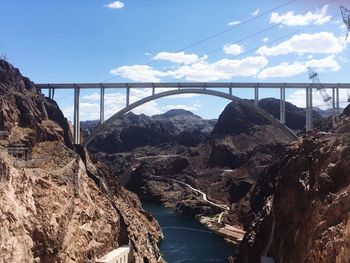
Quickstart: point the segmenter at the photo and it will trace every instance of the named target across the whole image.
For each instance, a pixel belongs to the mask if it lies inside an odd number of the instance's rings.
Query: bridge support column
[[[332,88],[332,122],[334,127],[337,117],[336,102],[336,89],[334,88]]]
[[[55,89],[53,88],[49,88],[49,93],[48,97],[53,100],[54,98]]]
[[[312,88],[311,86],[307,88],[306,89],[306,130],[307,132],[311,130],[313,125],[312,124],[312,111],[313,107],[312,98]]]
[[[80,88],[76,86],[74,88],[74,143],[76,144],[80,144],[80,125],[79,110],[79,106]]]
[[[285,87],[282,87],[280,90],[280,98],[281,96],[280,103],[280,122],[283,124],[287,123],[286,122],[286,118],[285,101]]]
[[[100,89],[100,124],[104,123],[104,101],[105,89],[106,88],[102,87]]]
[[[339,86],[337,86],[336,91],[336,117],[338,121],[340,113],[340,108],[339,93]]]
[[[127,84],[126,93],[126,107],[128,107],[130,103],[130,88]]]
[[[230,87],[229,90],[229,94],[232,95],[232,87]]]
[[[259,91],[258,87],[255,87],[254,90],[254,102],[255,106],[258,106],[259,104]]]
[[[152,95],[155,95],[155,87],[153,83],[152,84]]]

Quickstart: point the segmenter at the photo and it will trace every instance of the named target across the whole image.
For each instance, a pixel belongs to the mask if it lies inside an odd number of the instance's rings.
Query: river
[[[165,260],[169,263],[185,263],[189,262],[193,263],[212,262],[225,262],[227,258],[235,253],[235,248],[223,240],[223,238],[219,237],[193,218],[179,213],[172,209],[166,208],[160,205],[151,203],[142,203],[145,210],[150,212],[158,221],[166,238],[160,243],[160,250]]]

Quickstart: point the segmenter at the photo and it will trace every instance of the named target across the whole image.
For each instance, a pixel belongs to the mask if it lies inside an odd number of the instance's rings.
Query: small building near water
[[[96,263],[127,263],[132,262],[132,259],[130,253],[131,251],[130,246],[126,245],[124,245],[112,251],[106,255],[96,261]]]
[[[226,238],[237,244],[242,241],[243,237],[244,237],[245,231],[242,230],[236,227],[228,225],[225,225],[225,227],[219,229],[218,234],[219,234],[225,238]]]

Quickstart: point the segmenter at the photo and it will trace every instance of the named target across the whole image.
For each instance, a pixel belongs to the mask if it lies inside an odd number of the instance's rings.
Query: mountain
[[[275,262],[308,262],[312,263],[341,262],[350,262],[350,221],[349,217],[350,207],[350,182],[348,170],[350,163],[350,143],[349,139],[350,125],[350,107],[348,106],[337,125],[328,133],[322,133],[312,132],[290,145],[285,153],[270,167],[263,174],[255,187],[249,200],[251,209],[248,213],[253,216],[251,221],[247,221],[247,232],[241,245],[235,262],[260,262],[261,256],[268,256],[274,258]]]
[[[89,147],[93,152],[102,151],[108,153],[112,153],[130,151],[136,148],[148,145],[153,146],[165,143],[175,142],[181,145],[194,146],[204,139],[211,131],[216,120],[205,120],[198,116],[186,110],[172,110],[162,114],[150,117],[143,114],[139,115],[130,112],[114,123],[105,131],[98,135],[94,140]],[[80,123],[86,137],[89,135],[93,129],[99,123],[96,121],[89,121]]]
[[[324,118],[328,118],[333,116],[333,110],[332,108],[328,109],[323,109],[316,107],[312,108],[317,112]],[[341,114],[344,110],[344,108],[341,108],[339,109],[340,111]]]
[[[5,61],[0,59],[0,153],[0,234],[0,256],[2,262],[94,262],[99,258],[121,245],[130,245],[133,249],[133,256],[136,262],[157,262],[160,255],[157,245],[162,236],[159,225],[151,215],[142,210],[139,200],[134,194],[124,189],[114,180],[101,163],[94,164],[90,159],[89,153],[72,142],[71,127],[54,101],[44,96],[28,79],[23,77],[18,70]]]
[[[305,131],[306,117],[306,112],[305,108],[300,108],[292,104],[293,103],[286,102],[285,106],[286,108],[286,126],[293,130],[298,132]],[[269,113],[277,119],[281,118],[280,117],[280,100],[273,98],[267,98],[259,100],[259,107],[263,109]],[[313,113],[312,111],[314,126],[318,127],[324,116],[321,114],[323,110],[317,110],[314,107]]]

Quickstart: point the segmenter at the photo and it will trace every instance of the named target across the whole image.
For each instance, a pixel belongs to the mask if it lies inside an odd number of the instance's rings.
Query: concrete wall
[[[131,262],[130,251],[130,247],[126,245],[125,246],[119,247],[119,248],[112,251],[106,255],[96,261],[96,263],[126,263]]]

